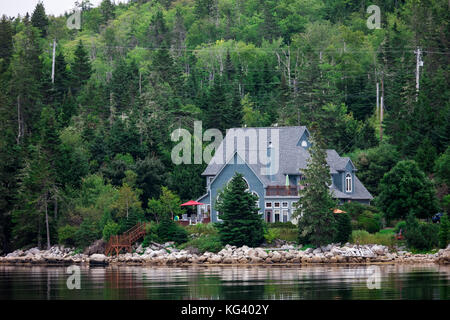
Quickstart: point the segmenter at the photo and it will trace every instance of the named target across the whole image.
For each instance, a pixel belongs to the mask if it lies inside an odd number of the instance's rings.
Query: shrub
[[[181,226],[177,224],[172,220],[168,218],[164,218],[158,226],[157,231],[157,235],[159,240],[163,242],[173,241],[179,244],[186,242],[189,239],[187,238],[188,234],[187,231]]]
[[[218,234],[204,234],[198,238],[191,240],[190,241],[185,243],[180,246],[180,249],[184,249],[189,247],[193,247],[198,249],[200,253],[203,253],[207,251],[216,253],[220,251],[223,247],[223,245]]]
[[[279,229],[272,228],[268,228],[264,234],[264,237],[267,243],[271,244],[275,239],[279,238],[280,234],[280,233]]]
[[[158,228],[158,224],[154,223],[153,223],[146,225],[146,234],[143,241],[142,246],[144,247],[148,247],[151,242],[157,242],[159,241],[157,233]]]
[[[276,222],[272,223],[267,223],[267,227],[270,228],[288,229],[297,229],[297,226],[291,222]]]
[[[75,235],[75,243],[77,247],[79,247],[83,248],[88,246],[93,242],[98,239],[101,238],[101,232],[99,228],[97,223],[91,219],[87,218],[88,219],[84,219],[77,231]]]
[[[219,232],[213,223],[202,224],[204,223],[198,223],[198,224],[186,226],[186,229],[189,234],[216,234]]]
[[[438,234],[439,228],[437,225],[430,223],[420,222],[415,218],[411,214],[406,221],[406,227],[405,238],[409,247],[414,248],[420,250],[430,250],[434,247],[438,247],[439,241]]]
[[[58,240],[59,244],[63,244],[67,246],[74,246],[76,242],[76,235],[78,228],[74,226],[67,225],[62,227],[58,228]]]
[[[380,215],[367,210],[364,210],[357,220],[358,222],[358,227],[359,229],[363,229],[369,232],[370,233],[374,233],[378,232],[381,228],[381,224],[382,224]]]
[[[349,214],[352,220],[357,220],[360,215],[367,211],[376,214],[374,213],[379,213],[378,209],[377,208],[373,206],[367,205],[357,202],[345,202],[341,207],[341,209]]]
[[[404,220],[400,221],[396,224],[396,225],[394,229],[395,234],[396,233],[399,233],[401,229],[403,234],[404,231],[405,233],[406,227],[406,221],[402,221]]]
[[[446,213],[441,217],[440,221],[439,230],[439,247],[442,248],[446,248],[449,241],[450,224],[449,219],[447,214]]]
[[[118,224],[111,220],[109,220],[106,224],[103,229],[102,235],[104,240],[107,241],[109,240],[111,236],[116,235],[119,233],[120,226]]]
[[[298,230],[296,227],[295,229],[291,228],[281,228],[276,230],[280,231],[279,232],[279,239],[287,241],[297,241],[298,239]]]
[[[335,242],[344,243],[348,242],[350,235],[351,237],[352,229],[351,220],[350,215],[346,213],[344,214],[341,213],[336,215],[337,227],[337,233],[336,235]]]
[[[357,244],[363,245],[366,244],[376,244],[383,245],[391,247],[395,244],[395,239],[393,234],[391,233],[379,233],[371,234],[366,231],[366,230],[356,230],[352,232],[351,238],[351,242]]]

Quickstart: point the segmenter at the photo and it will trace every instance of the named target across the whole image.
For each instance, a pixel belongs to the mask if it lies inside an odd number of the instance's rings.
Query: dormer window
[[[348,173],[346,174],[345,183],[345,188],[346,192],[352,192],[352,177],[350,173]]]

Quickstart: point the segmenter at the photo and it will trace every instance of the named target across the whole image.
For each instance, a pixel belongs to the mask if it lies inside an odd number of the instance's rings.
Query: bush
[[[89,219],[84,219],[77,231],[75,235],[75,243],[77,247],[79,247],[84,248],[88,246],[93,242],[102,237],[101,232],[97,223],[91,219],[87,218]]]
[[[369,233],[365,230],[356,230],[352,232],[351,237],[351,243],[360,244],[360,245],[371,244],[377,244],[386,246],[393,247],[395,243],[395,239],[393,234],[391,233],[379,233],[371,234]]]
[[[430,250],[434,247],[437,247],[439,243],[438,233],[440,228],[436,225],[431,223],[420,222],[415,218],[413,216],[409,216],[406,222],[406,227],[405,238],[409,247],[414,248],[420,250]]]
[[[448,243],[449,243],[450,237],[449,239],[450,225],[450,224],[448,216],[446,213],[441,217],[440,221],[439,230],[439,247],[442,248],[446,248]]]
[[[275,239],[279,238],[280,234],[280,233],[279,229],[271,228],[269,228],[265,231],[264,236],[264,237],[267,243],[271,244]]]
[[[394,229],[394,232],[398,234],[400,231],[401,229],[403,234],[404,233],[406,229],[406,221],[402,221],[404,220],[400,221],[396,224],[396,225]]]
[[[157,234],[159,241],[165,242],[172,241],[176,242],[178,244],[185,243],[188,239],[188,234],[186,230],[181,226],[177,224],[172,220],[168,218],[164,218],[158,226],[157,230]]]
[[[103,238],[105,241],[109,241],[110,237],[119,233],[120,226],[118,224],[111,220],[109,220],[104,227],[102,232]]]
[[[359,216],[357,220],[358,222],[358,229],[362,229],[367,231],[370,233],[375,233],[379,231],[380,231],[382,224],[381,217],[380,215],[367,210],[365,210]]]
[[[146,225],[146,234],[143,241],[142,246],[144,247],[148,247],[151,242],[157,242],[159,241],[157,233],[158,228],[158,224],[154,223],[152,223]]]
[[[67,225],[62,227],[58,228],[58,240],[59,244],[62,244],[66,246],[74,246],[76,242],[76,235],[78,228],[74,226]]]
[[[374,214],[380,213],[379,212],[377,208],[373,206],[367,205],[357,202],[345,202],[341,207],[342,210],[349,214],[352,220],[358,220],[358,217],[365,212],[370,212]]]
[[[270,228],[288,229],[297,229],[297,226],[291,222],[276,222],[272,223],[267,223],[267,227]]]
[[[352,232],[352,228],[350,215],[346,213],[344,214],[341,213],[336,215],[337,228],[337,232],[335,240],[335,242],[341,243],[345,244],[344,243],[348,242]]]
[[[199,237],[181,245],[179,249],[184,249],[190,247],[197,248],[201,254],[207,251],[216,253],[220,251],[223,247],[223,245],[218,234],[206,234]]]
[[[204,223],[198,223],[198,224],[186,226],[186,229],[189,234],[216,234],[219,232],[213,223],[202,224]]]

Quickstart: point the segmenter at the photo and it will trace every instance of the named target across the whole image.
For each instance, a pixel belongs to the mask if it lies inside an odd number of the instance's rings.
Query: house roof
[[[205,170],[202,174],[206,176],[217,175],[236,152],[255,173],[258,176],[265,186],[278,185],[284,185],[286,180],[286,174],[291,175],[298,175],[300,170],[306,168],[309,157],[309,152],[304,148],[298,145],[299,140],[308,129],[304,126],[292,126],[290,127],[267,127],[233,128],[232,130],[242,133],[241,137],[245,136],[246,141],[245,146],[241,146],[237,148],[237,140],[228,130],[226,137],[221,143],[218,150]],[[277,173],[272,176],[266,175],[262,173],[268,166],[263,164],[258,153],[258,146],[264,146],[260,149],[265,151],[273,139],[275,144],[277,132],[279,137],[279,169]],[[336,151],[331,149],[327,149],[327,163],[330,168],[330,173],[334,174],[344,170],[348,162],[351,161],[348,157],[340,157]],[[364,199],[372,198],[370,194],[364,187],[360,181],[356,179],[355,184],[355,193],[349,197],[355,198],[355,195]],[[336,190],[338,198],[346,198],[350,195],[348,195]],[[267,139],[263,138],[267,135]]]

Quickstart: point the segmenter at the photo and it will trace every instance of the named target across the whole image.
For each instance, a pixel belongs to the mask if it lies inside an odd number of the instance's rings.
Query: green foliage
[[[450,223],[447,212],[441,217],[439,227],[439,247],[442,248],[446,248],[448,244],[449,242],[450,244]]]
[[[386,173],[380,183],[380,193],[376,200],[378,206],[384,214],[387,221],[394,219],[402,219],[406,218],[407,214],[412,213],[419,218],[428,218],[437,212],[437,201],[432,183],[426,175],[419,168],[414,161],[400,161],[393,169]]]
[[[189,234],[199,234],[203,235],[216,234],[218,233],[218,229],[216,228],[215,224],[211,223],[204,224],[202,223],[198,223],[194,225],[189,225],[185,227]]]
[[[204,234],[197,238],[191,240],[187,242],[180,246],[180,249],[183,249],[191,247],[196,248],[198,249],[200,253],[209,252],[217,253],[218,252],[222,249],[223,249],[223,245],[218,234]]]
[[[367,210],[360,215],[359,215],[357,219],[358,223],[358,228],[363,229],[369,232],[370,233],[374,233],[379,232],[382,226],[381,216],[382,215],[373,213]]]
[[[278,229],[272,228],[268,228],[264,234],[264,237],[267,243],[269,244],[273,243],[274,240],[280,237],[280,232]]]
[[[83,221],[76,232],[75,237],[75,245],[78,247],[84,248],[88,246],[94,242],[102,237],[101,231],[99,227],[97,222],[96,222],[91,219],[87,218],[83,220]]]
[[[118,224],[111,220],[109,221],[108,221],[104,227],[102,232],[103,238],[103,240],[108,241],[109,241],[110,237],[119,233],[120,227]]]
[[[436,177],[439,182],[444,183],[448,186],[450,186],[450,147],[448,147],[445,152],[445,153],[441,154],[441,156],[437,158],[435,163],[434,170]]]
[[[266,226],[267,228],[271,228],[288,229],[297,229],[297,226],[291,222],[289,221],[287,222],[279,222],[267,223]]]
[[[337,231],[336,236],[334,242],[340,243],[343,244],[347,243],[352,233],[351,219],[349,214],[347,213],[340,213],[336,215]]]
[[[161,195],[158,200],[153,198],[148,201],[147,213],[152,217],[158,222],[163,220],[167,218],[170,219],[174,219],[175,216],[181,216],[184,212],[184,208],[180,207],[181,201],[179,197],[174,193],[166,187],[162,186],[161,191]]]
[[[401,229],[403,234],[404,233],[406,229],[406,221],[402,220],[403,221],[399,221],[395,226],[394,231],[395,233],[399,233]]]
[[[146,226],[146,236],[145,236],[143,241],[142,244],[143,247],[148,247],[151,242],[157,242],[159,241],[157,231],[158,233],[158,224],[154,223],[150,223],[152,224]]]
[[[246,245],[251,247],[255,247],[262,243],[264,238],[263,229],[263,222],[258,212],[256,204],[257,197],[247,190],[247,185],[241,174],[236,173],[230,182],[220,194],[215,204],[217,212],[220,212],[220,218],[224,221],[217,225],[222,243],[238,246]]]
[[[394,235],[390,233],[386,234],[387,233],[379,233],[371,234],[369,233],[365,230],[354,230],[351,235],[350,240],[351,243],[363,245],[368,244],[377,244],[386,246],[393,247],[395,243]]]
[[[73,226],[67,225],[66,225],[59,228],[58,229],[58,243],[67,246],[74,246],[76,242],[76,236],[78,229],[78,228]]]
[[[420,250],[431,250],[439,245],[439,227],[435,224],[431,223],[427,223],[418,221],[411,213],[406,220],[406,227],[405,238],[409,247],[414,248]]]
[[[172,220],[168,217],[164,217],[161,221],[158,226],[157,231],[158,239],[163,242],[173,241],[178,244],[186,242],[188,233],[183,227],[177,224]]]
[[[299,236],[299,243],[304,244],[311,243],[317,246],[328,244],[333,241],[336,233],[336,229],[335,218],[333,214],[333,208],[337,207],[337,202],[331,195],[328,187],[331,183],[329,171],[329,167],[326,161],[326,153],[323,147],[323,143],[317,135],[311,139],[312,146],[308,149],[310,157],[307,167],[302,173],[305,175],[307,187],[300,191],[300,196],[295,213],[298,218]]]

